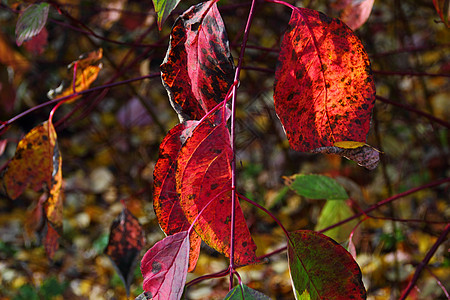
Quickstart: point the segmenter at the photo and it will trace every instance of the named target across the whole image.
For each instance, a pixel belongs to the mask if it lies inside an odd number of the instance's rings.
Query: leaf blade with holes
[[[324,235],[313,231],[303,230],[289,233],[288,246],[288,255],[290,275],[296,299],[366,299],[366,292],[362,280],[361,272],[358,265],[347,251],[343,247]]]
[[[180,299],[182,295],[184,286],[185,285],[189,259],[189,235],[188,231],[183,231],[172,235],[168,236],[154,245],[151,249],[149,249],[142,259],[141,264],[141,271],[144,279],[143,286],[145,293],[144,297],[156,300],[163,300]]]
[[[17,22],[15,31],[16,37],[16,45],[21,46],[24,41],[26,41],[39,34],[44,27],[47,21],[49,9],[49,4],[44,2],[41,3],[29,5],[20,15]]]
[[[335,142],[348,140],[360,142],[365,142],[370,125],[371,114],[375,99],[375,89],[368,57],[360,41],[347,26],[337,19],[330,18],[319,12],[303,8],[295,8],[293,12],[289,23],[290,27],[283,39],[275,76],[274,95],[276,111],[285,129],[290,145],[294,150],[308,152],[318,148],[332,146]]]

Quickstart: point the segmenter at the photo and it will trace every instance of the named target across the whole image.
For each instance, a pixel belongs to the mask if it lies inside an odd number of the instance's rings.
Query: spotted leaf
[[[199,120],[209,111],[224,99],[234,79],[234,66],[229,47],[228,39],[223,22],[214,0],[210,0],[191,7],[176,20],[171,33],[169,48],[161,68],[162,79],[170,98],[170,102],[182,121],[192,119]]]
[[[369,130],[372,110],[375,100],[375,89],[368,57],[360,41],[346,25],[338,19],[331,18],[319,12],[304,8],[297,8],[293,10],[288,29],[283,39],[275,77],[274,96],[276,111],[285,129],[290,145],[294,150],[308,152],[321,147],[328,147],[339,141],[348,141],[365,142]]]

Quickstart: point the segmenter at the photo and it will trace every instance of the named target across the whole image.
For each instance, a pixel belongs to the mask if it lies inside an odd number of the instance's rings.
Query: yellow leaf
[[[365,146],[365,145],[370,146],[366,144],[367,143],[352,141],[342,141],[334,143],[334,146],[337,147],[347,149],[353,149]]]
[[[76,94],[85,90],[89,88],[92,83],[96,80],[101,69],[103,65],[99,62],[102,57],[102,49],[100,48],[99,50],[93,51],[81,56],[80,59],[73,62],[68,66],[75,71],[76,67],[75,83],[72,78],[72,83],[68,86],[63,88],[59,88],[49,91],[48,96],[53,99],[57,97],[59,98],[74,95],[67,103],[72,102],[82,96]]]

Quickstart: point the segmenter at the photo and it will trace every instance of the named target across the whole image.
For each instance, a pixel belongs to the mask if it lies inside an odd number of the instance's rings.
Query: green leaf
[[[328,237],[317,232],[306,230],[300,230],[298,231],[289,233],[288,250],[289,269],[295,297],[297,299],[366,299],[366,292],[362,280],[362,275],[359,267],[348,251]]]
[[[290,177],[285,181],[289,187],[300,195],[312,199],[342,200],[348,199],[348,196],[344,188],[340,185],[333,179],[329,177],[322,175],[310,174],[312,175],[298,174]]]
[[[319,231],[320,230],[328,227],[352,216],[353,212],[348,205],[341,201],[327,201],[320,214],[315,230]],[[356,225],[358,220],[354,220],[343,224],[340,226],[327,231],[324,234],[338,242],[341,242],[347,240],[351,232]]]
[[[27,7],[20,15],[17,22],[15,31],[16,37],[16,43],[19,47],[23,42],[28,40],[39,34],[44,27],[47,21],[49,9],[49,4],[44,2],[39,4],[33,4]]]
[[[239,285],[238,285],[231,290],[226,296],[224,300],[244,300],[242,299],[249,300],[265,300],[270,299],[269,297],[262,293],[256,290],[252,289],[247,286],[243,284]]]
[[[167,18],[175,8],[181,0],[153,0],[154,7],[158,17],[157,19],[158,25],[159,30],[161,30],[163,24]]]

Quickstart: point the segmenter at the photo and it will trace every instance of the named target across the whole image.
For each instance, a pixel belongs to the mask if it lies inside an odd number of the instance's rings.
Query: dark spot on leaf
[[[321,21],[325,23],[330,24],[332,23],[333,19],[324,14],[325,13],[319,12],[319,17]]]
[[[191,25],[191,30],[194,31],[198,31],[199,28],[201,23],[199,22],[197,22]]]
[[[48,136],[46,135],[42,135],[42,139],[46,141],[48,140]]]
[[[217,185],[219,184],[215,183],[211,185],[211,190],[213,190],[217,188],[219,186]]]
[[[152,268],[151,272],[154,274],[158,273],[162,268],[161,264],[159,262],[155,261],[153,261],[152,264]]]

